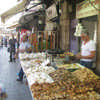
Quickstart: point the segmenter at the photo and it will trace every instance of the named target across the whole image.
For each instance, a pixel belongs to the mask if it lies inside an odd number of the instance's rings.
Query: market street
[[[25,82],[22,83],[16,81],[17,75],[18,70],[19,72],[19,68],[17,67],[17,63],[10,63],[8,62],[9,58],[9,55],[7,51],[7,48],[4,47],[3,50],[1,47],[0,50],[0,84],[2,83],[6,89],[6,90],[8,97],[4,100],[32,100],[31,94],[29,90],[28,86],[25,85]],[[23,80],[25,81],[25,79]]]
[[[0,100],[100,100],[100,0],[1,0],[0,5]]]

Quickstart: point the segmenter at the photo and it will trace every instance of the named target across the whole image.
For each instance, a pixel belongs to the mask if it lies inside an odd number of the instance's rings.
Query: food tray
[[[66,51],[62,49],[50,49],[52,50],[47,50],[47,53],[50,54],[55,54],[53,55],[58,54],[62,54]]]

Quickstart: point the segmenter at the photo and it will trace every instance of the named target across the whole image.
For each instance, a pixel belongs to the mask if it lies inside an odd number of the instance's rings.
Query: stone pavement
[[[7,52],[7,48],[3,47],[4,48],[0,48],[0,83],[2,83],[6,89],[6,90],[8,97],[5,99],[3,100],[32,100],[31,94],[29,89],[28,86],[25,85],[25,78],[24,81],[23,83],[19,82],[16,81],[17,76],[17,72],[18,72],[20,68],[17,67],[17,63],[10,63],[8,62],[9,58],[9,53]]]

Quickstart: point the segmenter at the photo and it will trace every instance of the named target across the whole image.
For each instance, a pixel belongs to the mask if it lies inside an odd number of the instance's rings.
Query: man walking
[[[16,38],[15,40],[13,33],[12,35],[12,39],[9,40],[9,44],[10,54],[10,58],[9,62],[15,61],[15,60],[14,56],[16,52],[15,47],[16,41],[17,43]]]

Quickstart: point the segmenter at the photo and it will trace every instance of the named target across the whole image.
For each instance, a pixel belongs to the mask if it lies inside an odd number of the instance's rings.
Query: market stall
[[[65,51],[63,54],[55,55],[54,60],[56,68],[50,63],[52,63],[51,60],[52,58],[50,54],[47,54],[47,52],[43,52],[41,53],[29,53],[31,54],[26,53],[20,54],[20,58],[22,67],[26,75],[28,83],[29,86],[34,100],[100,100],[100,77],[94,74],[91,70],[84,67],[79,64],[75,63],[65,63],[64,58],[65,60],[67,55],[73,56],[73,54],[68,52],[66,53]]]

